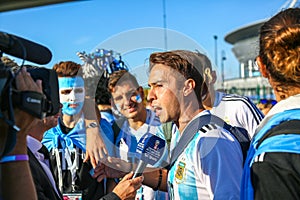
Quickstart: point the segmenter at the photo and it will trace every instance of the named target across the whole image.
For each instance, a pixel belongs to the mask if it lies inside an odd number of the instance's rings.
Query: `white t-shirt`
[[[215,100],[213,108],[209,111],[213,114],[221,118],[230,125],[245,128],[248,132],[251,139],[254,134],[256,128],[264,117],[262,113],[251,100],[247,97],[242,96],[233,94],[229,94],[223,93],[216,91],[215,94]]]

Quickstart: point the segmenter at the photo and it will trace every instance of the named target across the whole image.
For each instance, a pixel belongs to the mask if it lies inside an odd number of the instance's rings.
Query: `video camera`
[[[56,72],[53,70],[42,67],[36,68],[28,68],[27,70],[31,75],[34,80],[42,79],[43,94],[31,91],[17,91],[15,87],[15,74],[10,67],[5,65],[4,63],[0,61],[0,89],[1,95],[0,104],[1,108],[0,115],[4,111],[13,112],[13,108],[17,107],[36,117],[41,119],[47,116],[51,116],[57,114],[59,111],[60,104],[59,99],[58,78]],[[41,64],[46,64],[50,62],[52,55],[49,49],[45,47],[30,41],[8,33],[0,32],[0,59],[3,53],[9,54],[18,58]],[[8,120],[14,120],[13,118]]]
[[[19,130],[19,128],[15,125],[14,110],[17,107],[34,116],[41,119],[45,117],[57,114],[59,111],[60,106],[59,99],[58,78],[56,72],[53,70],[41,67],[41,68],[31,68],[27,70],[31,75],[34,80],[38,79],[42,80],[43,94],[32,91],[20,91],[16,90],[15,78],[16,74],[20,71],[23,66],[23,63],[15,74],[11,67],[6,65],[5,63],[0,60],[0,91],[1,95],[0,100],[0,118],[9,126],[5,146],[3,150],[3,154],[0,157],[10,152],[16,144],[16,135]],[[21,59],[30,61],[39,64],[46,64],[50,62],[52,55],[49,49],[43,46],[17,36],[6,33],[0,31],[0,59],[4,53],[14,56]],[[4,114],[6,111],[7,115]]]

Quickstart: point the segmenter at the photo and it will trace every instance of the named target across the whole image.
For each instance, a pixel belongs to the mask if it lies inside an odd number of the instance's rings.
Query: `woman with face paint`
[[[83,78],[77,74],[82,66],[71,61],[66,61],[54,65],[53,69],[57,72],[58,76],[60,101],[63,106],[62,109],[62,116],[59,118],[57,126],[45,132],[42,142],[50,152],[50,159],[54,172],[55,178],[59,188],[64,195],[69,197],[87,199],[89,200],[98,199],[105,194],[103,182],[99,183],[91,177],[89,171],[92,165],[88,162],[84,162],[86,150],[86,129],[90,127],[85,122],[85,116],[83,111],[86,95]],[[98,127],[100,122],[96,118],[94,128],[98,131],[98,135],[104,131],[99,131],[101,127]],[[105,144],[109,144],[109,140],[105,135],[101,135]],[[94,108],[89,112],[96,112]]]

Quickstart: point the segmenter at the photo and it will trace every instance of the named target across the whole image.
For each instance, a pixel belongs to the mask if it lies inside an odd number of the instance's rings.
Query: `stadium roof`
[[[260,28],[266,20],[265,18],[264,20],[258,21],[254,23],[252,23],[248,25],[238,28],[238,29],[231,32],[225,36],[225,41],[231,44],[234,44],[239,41],[250,38],[255,37],[257,37],[259,34],[259,30]]]
[[[231,44],[234,44],[238,42],[239,41],[254,37],[258,37],[260,28],[263,24],[264,22],[268,20],[269,19],[264,19],[259,21],[258,21],[241,27],[229,33],[225,36],[225,41]],[[298,0],[288,0],[277,10],[280,11],[288,8],[299,7],[300,5],[300,1]]]
[[[70,2],[75,1],[73,0],[1,0],[0,3],[0,12],[15,10],[34,7],[40,6],[42,6],[59,3]]]

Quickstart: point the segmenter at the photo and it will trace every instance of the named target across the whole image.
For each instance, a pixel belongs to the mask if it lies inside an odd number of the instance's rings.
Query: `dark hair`
[[[183,75],[185,79],[192,79],[195,81],[196,85],[194,90],[198,100],[199,101],[201,102],[201,88],[204,80],[203,77],[203,70],[206,68],[211,68],[211,63],[207,57],[203,54],[196,52],[189,51],[185,50],[173,50],[175,51],[162,52],[152,53],[150,57],[150,70],[152,69],[155,64],[162,64],[170,67],[177,71]]]
[[[110,92],[113,92],[114,89],[117,84],[121,84],[126,81],[129,81],[134,84],[137,90],[139,86],[139,85],[135,77],[130,73],[126,70],[119,70],[114,72],[110,75],[108,84],[108,88]]]
[[[111,94],[108,89],[107,87],[108,83],[108,78],[104,77],[104,75],[103,74],[99,81],[97,86],[95,98],[97,104],[104,105],[111,105],[110,98],[111,100]]]
[[[59,78],[60,77],[73,77],[77,76],[78,73],[81,68],[81,65],[72,61],[63,61],[56,64],[53,67],[53,68],[56,72]]]
[[[259,40],[260,44],[259,56],[262,58],[262,62],[266,65],[267,70],[269,71],[270,75],[275,81],[287,86],[290,85],[300,84],[300,8],[290,8],[280,12],[264,23],[260,30],[260,36]]]

